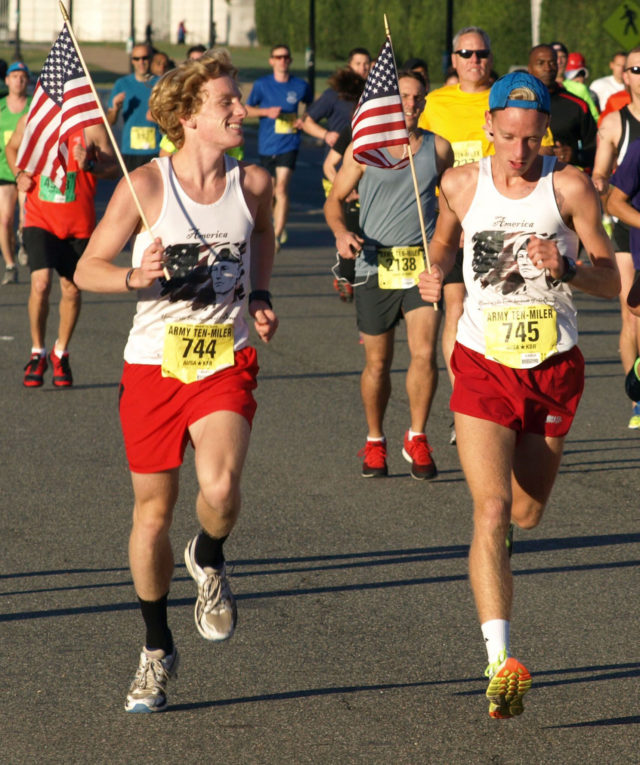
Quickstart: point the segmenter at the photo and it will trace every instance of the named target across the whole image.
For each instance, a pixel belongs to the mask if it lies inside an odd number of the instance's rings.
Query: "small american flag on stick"
[[[382,152],[380,148],[401,145],[409,146],[409,137],[404,117],[404,113],[399,91],[397,74],[393,52],[389,36],[368,76],[364,90],[352,118],[353,157],[360,163],[380,168],[399,169],[406,167],[409,163],[408,150],[402,158],[395,160]]]
[[[69,151],[67,141],[71,134],[102,121],[102,116],[69,33],[65,25],[53,46],[42,68],[28,115],[24,136],[19,149],[16,163],[19,168],[33,174],[41,174],[50,178],[61,191],[65,191],[67,164]]]

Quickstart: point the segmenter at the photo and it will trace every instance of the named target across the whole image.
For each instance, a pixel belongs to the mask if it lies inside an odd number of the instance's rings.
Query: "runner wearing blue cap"
[[[474,504],[474,533],[469,556],[470,579],[489,659],[487,670],[490,717],[505,718],[523,713],[522,697],[532,684],[529,672],[510,652],[509,630],[512,601],[512,577],[505,539],[511,522],[526,530],[538,526],[560,465],[564,439],[572,423],[583,388],[584,361],[577,345],[576,314],[569,285],[593,295],[614,298],[621,289],[609,239],[602,227],[598,196],[589,178],[574,167],[537,153],[549,122],[550,96],[545,84],[528,73],[515,72],[499,79],[491,88],[486,126],[494,141],[495,155],[446,171],[441,182],[440,214],[430,247],[431,273],[421,273],[419,286],[422,298],[429,303],[440,299],[443,279],[453,264],[463,228],[464,232],[463,272],[467,295],[451,361],[455,382],[450,405],[454,412],[459,455]],[[589,268],[575,262],[580,240],[593,263]]]

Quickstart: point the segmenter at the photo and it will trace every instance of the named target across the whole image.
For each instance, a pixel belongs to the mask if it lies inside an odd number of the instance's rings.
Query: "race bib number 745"
[[[537,366],[548,357],[558,352],[557,345],[557,320],[555,308],[542,304],[521,306],[497,306],[484,308],[486,357],[513,368],[523,369]]]

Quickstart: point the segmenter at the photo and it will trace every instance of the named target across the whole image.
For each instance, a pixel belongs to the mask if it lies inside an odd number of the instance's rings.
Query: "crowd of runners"
[[[169,625],[167,603],[174,563],[170,530],[185,447],[193,445],[199,490],[196,507],[200,531],[185,545],[185,563],[198,588],[194,620],[201,636],[215,642],[233,636],[237,607],[225,567],[224,544],[239,516],[241,476],[256,407],[257,353],[250,343],[249,323],[261,341],[270,342],[279,325],[269,289],[274,257],[287,240],[290,182],[305,133],[324,144],[325,217],[337,244],[336,286],[342,299],[352,301],[365,359],[360,388],[366,429],[361,476],[378,479],[388,475],[385,424],[396,328],[404,320],[410,356],[406,377],[409,411],[401,450],[414,480],[435,480],[438,472],[426,429],[436,387],[439,336],[451,387],[452,435],[472,497],[474,529],[469,558],[470,582],[487,651],[489,714],[496,719],[520,715],[532,679],[524,664],[511,654],[509,629],[513,592],[510,564],[514,528],[531,529],[539,523],[553,486],[585,380],[572,290],[621,302],[620,354],[630,397],[638,395],[638,296],[632,286],[640,252],[640,50],[613,55],[610,74],[586,86],[589,73],[583,57],[558,42],[533,47],[526,64],[501,77],[494,71],[490,37],[479,27],[466,27],[455,34],[449,83],[431,92],[427,62],[413,57],[397,68],[386,50],[374,62],[366,48],[355,48],[315,102],[307,82],[290,74],[292,55],[288,44],[273,45],[268,58],[272,73],[256,81],[244,105],[233,62],[225,51],[193,48],[185,61],[173,67],[146,43],[131,49],[132,72],[115,83],[105,115],[111,125],[122,119],[121,153],[134,191],[121,179],[98,225],[94,213],[95,180],[122,172],[102,124],[70,136],[67,192],[21,167],[21,145],[28,121],[27,67],[13,63],[6,77],[9,94],[0,104],[1,133],[0,246],[6,263],[5,286],[15,282],[14,250],[23,245],[32,280],[28,308],[33,344],[22,382],[29,388],[41,387],[50,361],[54,386],[72,386],[68,347],[80,310],[80,291],[137,293],[138,303],[124,354],[119,408],[135,500],[129,548],[130,565],[145,631],[138,668],[125,700],[127,712],[155,712],[167,707],[167,682],[176,675],[179,657]],[[400,105],[408,137],[377,149],[375,158],[361,150],[354,112],[380,92]],[[52,271],[61,280],[60,324],[49,356],[44,345]],[[243,162],[243,121],[259,118],[258,164]],[[17,242],[13,240],[13,217],[19,194],[27,196]],[[635,399],[629,427],[640,427],[640,403]],[[114,261],[130,245],[130,265]]]

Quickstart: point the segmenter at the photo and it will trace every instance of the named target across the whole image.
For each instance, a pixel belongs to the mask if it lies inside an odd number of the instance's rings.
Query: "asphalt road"
[[[321,216],[319,150],[306,144],[294,178],[289,241],[278,257],[272,287],[281,325],[273,344],[260,348],[259,408],[243,482],[244,512],[226,547],[239,609],[238,631],[229,643],[215,646],[199,638],[193,622],[194,586],[182,563],[183,546],[195,532],[193,457],[188,453],[173,530],[177,564],[170,599],[170,621],[182,658],[179,680],[170,687],[170,709],[163,715],[126,715],[123,703],[143,639],[126,554],[132,497],[116,412],[121,355],[134,308],[133,295],[87,295],[72,347],[73,390],[25,389],[20,382],[29,353],[26,270],[21,268],[21,284],[0,289],[0,350],[3,402],[0,627],[2,660],[0,761],[9,765],[157,763],[551,763],[638,763],[640,651],[638,647],[640,535],[638,524],[638,434],[627,429],[630,405],[625,397],[617,351],[618,304],[578,295],[582,349],[588,361],[586,389],[543,525],[530,533],[517,532],[514,559],[516,597],[512,625],[512,650],[530,668],[534,681],[522,718],[498,722],[488,718],[483,674],[486,658],[467,581],[466,558],[471,529],[469,498],[454,447],[449,446],[448,382],[441,362],[441,377],[428,432],[441,475],[434,482],[414,482],[401,455],[401,439],[408,422],[404,377],[408,357],[404,328],[398,331],[387,425],[391,476],[381,480],[362,480],[357,452],[366,437],[358,390],[362,359],[352,306],[340,303],[331,287],[332,242]],[[59,291],[54,289],[48,343],[54,341]]]

